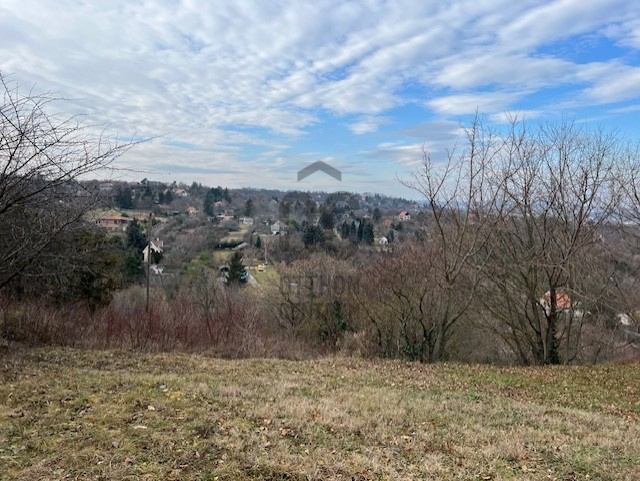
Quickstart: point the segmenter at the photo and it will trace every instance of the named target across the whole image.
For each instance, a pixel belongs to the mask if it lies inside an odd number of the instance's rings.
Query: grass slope
[[[0,479],[196,479],[200,480],[417,479],[559,479],[632,480],[640,477],[640,366],[636,364],[588,367],[504,368],[447,364],[431,366],[393,362],[335,359],[301,362],[274,360],[227,361],[186,354],[146,354],[46,349],[0,353]]]

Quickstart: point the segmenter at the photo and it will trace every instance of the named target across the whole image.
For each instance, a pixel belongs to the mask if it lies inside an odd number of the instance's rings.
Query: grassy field
[[[262,272],[257,271],[257,269],[251,269],[250,272],[251,274],[256,280],[259,285],[278,285],[280,281],[280,277],[278,273],[275,268],[271,266],[267,266]]]
[[[507,368],[445,364],[432,366],[394,362],[330,359],[315,361],[251,360],[229,361],[184,354],[147,354],[46,349],[0,352],[0,478],[32,480],[51,479],[123,479],[274,480],[457,479],[498,480],[502,479],[625,480],[640,479],[640,364],[587,367]]]

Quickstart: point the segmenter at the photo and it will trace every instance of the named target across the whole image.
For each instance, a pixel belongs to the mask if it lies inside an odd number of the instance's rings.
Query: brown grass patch
[[[0,479],[195,479],[199,480],[418,479],[576,479],[630,480],[640,472],[640,365],[634,364],[589,367],[505,368],[448,364],[429,366],[397,362],[327,359],[316,361],[247,360],[227,361],[197,355],[40,349],[5,352],[0,359]]]

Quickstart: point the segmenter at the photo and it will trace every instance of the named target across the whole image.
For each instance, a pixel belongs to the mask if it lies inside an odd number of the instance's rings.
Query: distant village
[[[168,184],[144,179],[138,182],[93,181],[83,184],[87,191],[98,193],[99,204],[90,214],[93,222],[109,234],[125,236],[134,221],[146,232],[150,218],[152,223],[151,232],[140,251],[138,272],[143,272],[148,262],[153,285],[164,282],[157,277],[177,276],[204,263],[208,268],[217,269],[221,280],[225,281],[232,255],[239,251],[247,268],[248,285],[259,285],[256,279],[274,263],[305,258],[313,251],[332,251],[360,249],[390,252],[398,241],[417,238],[426,234],[428,220],[419,203],[404,199],[371,194],[309,192],[286,192],[274,190],[213,188],[194,183],[189,186],[178,183]]]

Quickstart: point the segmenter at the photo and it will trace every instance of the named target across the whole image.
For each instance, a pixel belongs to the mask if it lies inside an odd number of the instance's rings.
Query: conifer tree
[[[228,275],[227,280],[228,284],[237,286],[244,285],[247,281],[247,275],[245,267],[242,260],[242,255],[236,251],[233,255],[230,262]]]

